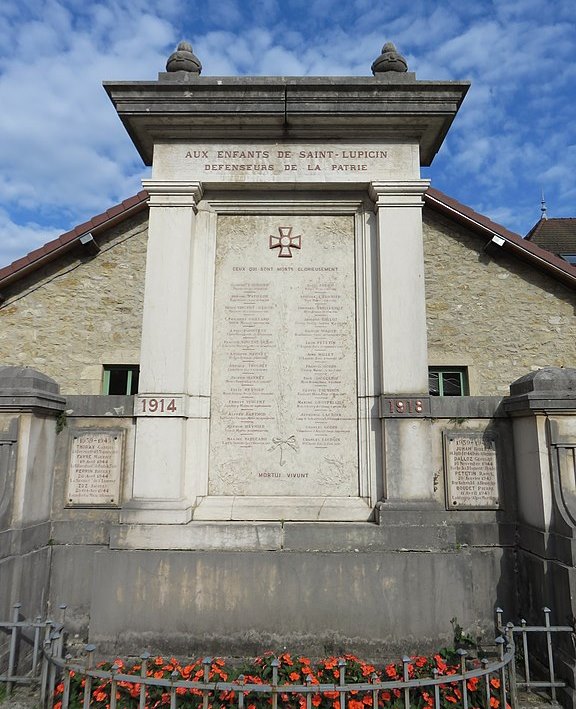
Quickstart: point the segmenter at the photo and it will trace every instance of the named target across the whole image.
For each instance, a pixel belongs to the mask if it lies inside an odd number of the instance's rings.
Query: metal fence
[[[371,697],[370,707],[377,708],[387,696],[394,692],[395,706],[403,705],[405,709],[422,701],[422,691],[427,693],[427,707],[438,709],[447,703],[442,693],[447,686],[458,689],[459,706],[469,709],[471,696],[470,687],[474,687],[474,705],[517,709],[517,688],[549,688],[554,699],[558,688],[566,685],[555,677],[551,637],[557,633],[574,631],[570,626],[551,626],[550,611],[545,609],[545,626],[502,624],[502,609],[497,609],[497,626],[502,633],[496,640],[496,656],[472,662],[465,650],[458,650],[458,666],[454,674],[444,676],[435,669],[430,677],[411,679],[409,670],[413,658],[403,657],[401,661],[401,678],[383,682],[375,673],[367,682],[347,681],[347,660],[338,660],[338,681],[324,684],[311,676],[306,677],[304,683],[285,683],[279,679],[279,660],[271,662],[272,675],[268,683],[256,683],[242,675],[230,682],[210,680],[210,657],[203,660],[203,677],[196,681],[184,679],[175,671],[170,678],[153,677],[150,654],[142,653],[139,674],[124,674],[118,664],[106,669],[95,666],[96,646],[86,645],[80,659],[66,653],[64,622],[21,619],[19,604],[16,604],[11,622],[0,622],[0,628],[8,637],[7,673],[0,675],[0,682],[5,682],[8,695],[16,684],[32,684],[38,686],[42,707],[53,708],[56,685],[60,684],[59,699],[61,709],[68,709],[71,698],[72,677],[85,678],[82,701],[84,709],[91,705],[93,687],[104,682],[108,688],[110,709],[117,709],[117,687],[131,686],[140,709],[147,709],[147,694],[155,687],[163,692],[166,707],[177,709],[184,693],[194,691],[198,698],[198,707],[204,709],[218,705],[223,692],[234,699],[234,706],[243,709],[257,697],[266,698],[272,709],[278,709],[279,704],[286,706],[286,695],[294,699],[287,704],[304,709],[313,709],[313,701],[319,697],[331,696],[338,699],[340,709],[350,709],[350,700],[362,695]],[[528,659],[529,654],[528,633],[544,633],[548,650],[548,680],[534,682]],[[516,675],[514,634],[522,635],[520,645],[524,650],[524,680],[518,680]],[[27,652],[26,660],[29,670],[25,674],[19,669],[23,664],[23,647]],[[63,620],[66,606],[61,606]]]
[[[510,622],[503,625],[503,611],[500,607],[496,609],[496,620],[499,631],[507,634],[511,641],[521,652],[517,653],[517,658],[523,677],[517,678],[516,683],[518,688],[530,691],[534,689],[543,689],[550,690],[551,697],[555,702],[558,688],[566,687],[566,683],[560,680],[556,676],[553,647],[553,636],[563,633],[568,634],[574,651],[575,628],[571,626],[552,625],[550,620],[551,612],[549,608],[543,607],[544,625],[537,625],[529,626],[524,618],[518,626]],[[534,634],[539,634],[543,637],[544,643],[540,642],[536,652],[528,637],[534,637]],[[545,678],[537,680],[533,679],[532,665],[537,664],[540,674],[544,674]],[[520,636],[520,642],[514,642],[514,635]],[[512,670],[516,672],[516,664]]]

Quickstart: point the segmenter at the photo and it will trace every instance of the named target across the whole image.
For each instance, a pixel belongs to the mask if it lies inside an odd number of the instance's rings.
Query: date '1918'
[[[430,411],[429,397],[416,398],[382,397],[380,407],[381,417],[400,417],[404,416],[408,417],[415,416],[426,416]]]

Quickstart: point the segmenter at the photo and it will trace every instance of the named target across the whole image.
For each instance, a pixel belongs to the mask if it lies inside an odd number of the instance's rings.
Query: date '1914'
[[[182,397],[161,397],[137,396],[136,415],[143,416],[183,416],[182,403]]]

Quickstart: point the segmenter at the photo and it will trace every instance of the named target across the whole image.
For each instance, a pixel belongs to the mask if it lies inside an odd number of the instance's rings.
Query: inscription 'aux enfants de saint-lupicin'
[[[207,161],[202,165],[206,172],[291,172],[299,169],[314,172],[330,171],[335,172],[362,172],[368,170],[368,164],[362,161],[385,159],[389,156],[387,150],[376,149],[274,150],[256,149],[252,150],[226,149],[213,150],[205,149],[190,149],[186,153],[184,158]]]

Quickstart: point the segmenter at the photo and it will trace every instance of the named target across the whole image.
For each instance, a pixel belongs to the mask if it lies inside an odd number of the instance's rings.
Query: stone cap
[[[572,410],[576,409],[576,368],[545,367],[521,377],[510,385],[510,396],[503,400],[505,409],[510,412],[528,409],[551,410],[557,411],[563,409]]]
[[[179,81],[105,82],[104,86],[124,125],[146,165],[152,165],[154,144],[162,142],[211,141],[243,139],[290,141],[307,140],[325,141],[373,138],[419,145],[421,165],[429,165],[440,147],[469,87],[469,82],[436,81],[386,81],[369,77],[201,77],[189,73],[193,80]],[[384,72],[380,76],[406,76],[406,73]]]
[[[0,366],[0,411],[27,411],[60,413],[65,407],[65,398],[59,395],[59,386],[55,381],[46,375],[34,369],[28,367],[8,366]]]

